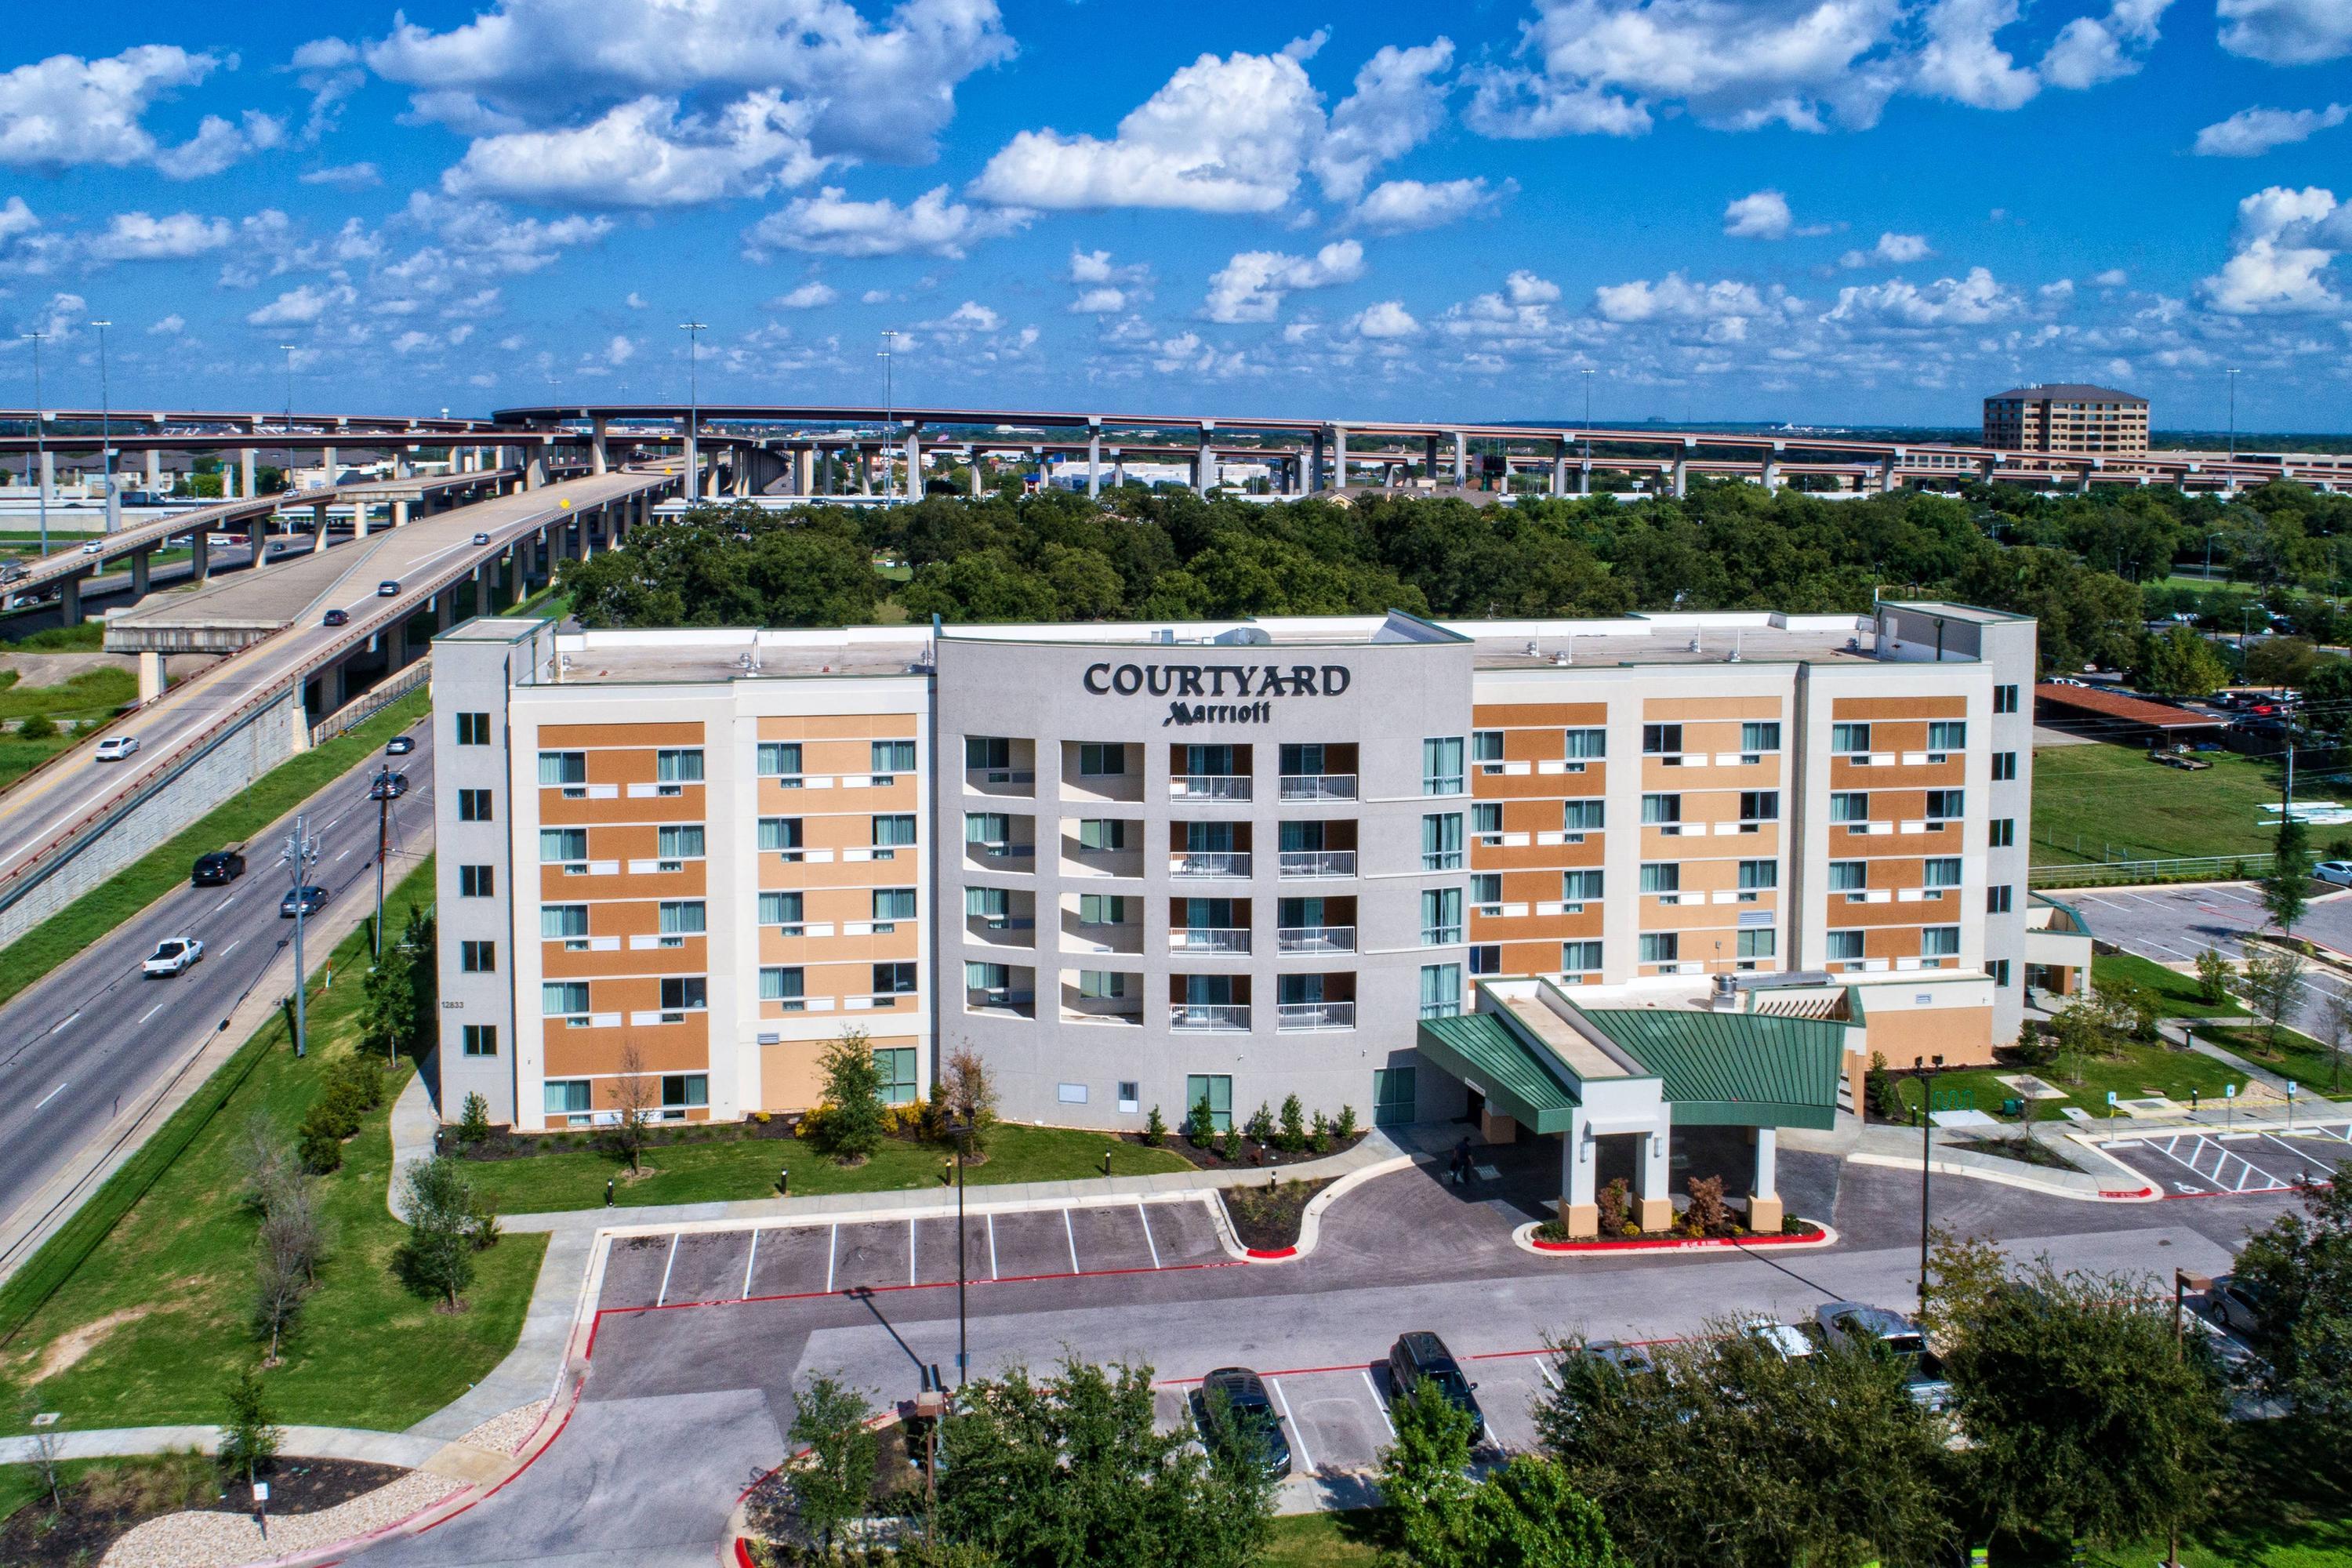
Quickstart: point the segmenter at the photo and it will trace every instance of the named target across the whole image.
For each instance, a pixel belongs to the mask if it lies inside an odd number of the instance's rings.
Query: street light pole
[[[968,1122],[950,1124],[950,1131],[956,1141],[958,1298],[958,1389],[963,1388],[968,1375],[968,1320],[966,1309],[966,1237],[964,1177],[971,1125]]]
[[[1583,368],[1581,374],[1584,381],[1585,399],[1585,426],[1583,434],[1583,459],[1589,463],[1591,455],[1591,427],[1592,420],[1592,377],[1594,373],[1591,368]]]
[[[697,320],[679,324],[689,335],[689,416],[684,442],[687,499],[690,505],[699,493],[698,474],[698,333],[708,327]]]
[[[889,444],[896,435],[892,365],[896,340],[900,334],[898,331],[886,329],[880,333],[885,346],[878,353],[883,370],[885,414],[885,436],[883,474],[883,493],[885,500],[891,500],[893,467],[889,452]]]
[[[379,831],[376,850],[376,877],[373,955],[380,963],[383,942],[383,911],[385,893],[385,862],[388,851],[388,816],[391,800],[391,768],[388,763],[382,765],[377,779],[376,794],[379,806]]]
[[[299,815],[293,831],[285,841],[280,862],[288,867],[291,878],[294,906],[294,945],[296,961],[295,994],[295,1054],[299,1058],[306,1055],[306,993],[307,973],[304,962],[305,916],[308,903],[306,872],[319,859],[319,838],[307,833],[307,816]]]
[[[48,552],[47,509],[49,488],[49,470],[46,449],[46,415],[43,400],[40,359],[41,345],[49,333],[35,331],[19,334],[32,342],[36,396],[35,401],[35,427],[38,468],[36,476],[40,536],[40,552],[45,557]]]
[[[1915,1057],[1915,1073],[1921,1087],[1922,1171],[1919,1306],[1923,1320],[1928,1309],[1931,1215],[1932,1139],[1932,1075],[1942,1070],[1945,1058],[1939,1053],[1930,1058]]]
[[[110,393],[109,385],[106,332],[112,323],[110,320],[96,320],[88,323],[98,331],[101,376],[101,421],[104,482],[106,500],[106,524],[110,529],[119,515],[114,500],[114,455],[110,441]]]
[[[2229,456],[2233,462],[2236,457],[2235,436],[2235,382],[2242,373],[2239,369],[2231,368],[2225,371],[2229,394]]]
[[[286,431],[290,435],[292,428],[293,378],[294,374],[293,355],[296,346],[289,342],[277,345],[286,355],[286,405],[284,425]],[[291,453],[289,448],[288,467],[291,467]]]

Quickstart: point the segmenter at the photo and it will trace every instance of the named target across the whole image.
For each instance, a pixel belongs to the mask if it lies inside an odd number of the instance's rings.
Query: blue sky
[[[2242,428],[2352,428],[2352,0],[1476,0],[1456,5],[1107,5],[1096,0],[499,0],[431,4],[16,8],[0,70],[0,405],[30,401],[26,331],[46,330],[49,402],[94,403],[100,316],[119,404],[278,406],[291,343],[299,405],[353,411],[685,395],[685,320],[706,321],[699,384],[712,401],[876,398],[882,331],[896,329],[901,402],[1154,412],[1449,417],[1581,416],[1589,369],[1597,417],[1970,424],[1981,395],[2021,380],[2101,379],[2151,395],[2159,426],[2220,427],[2234,366]]]

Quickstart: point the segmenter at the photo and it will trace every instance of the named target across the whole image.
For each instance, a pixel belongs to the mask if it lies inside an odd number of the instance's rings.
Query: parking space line
[[[1292,1447],[1296,1449],[1307,1473],[1313,1474],[1316,1468],[1304,1440],[1303,1427],[1293,1416],[1277,1379],[1268,1377],[1267,1382],[1279,1405],[1284,1420],[1288,1428]]]
[[[761,1231],[756,1227],[751,1230],[751,1238],[746,1265],[743,1288],[739,1300],[749,1300],[757,1250]]]
[[[1396,1431],[1390,1418],[1377,1385],[1373,1381],[1370,1370],[1366,1368],[1359,1368],[1360,1374],[1372,1396],[1374,1407],[1393,1441],[1396,1436]]]
[[[671,1246],[667,1256],[664,1273],[656,1303],[656,1308],[664,1304],[681,1232],[673,1232]]]
[[[1149,1222],[1148,1214],[1144,1205],[1139,1199],[1137,1205],[1139,1215],[1151,1256],[1153,1268],[1157,1270],[1162,1267]]]
[[[1062,1212],[1065,1222],[1066,1233],[1071,1262],[1071,1270],[1074,1276],[1083,1272],[1079,1265],[1075,1245],[1074,1230],[1072,1226],[1069,1209],[1066,1207]]]
[[[2288,1184],[2237,1154],[2223,1149],[2218,1141],[2201,1133],[2175,1134],[2159,1142],[2150,1138],[2141,1145],[2183,1166],[2218,1189],[2239,1193],[2279,1190]],[[2190,1139],[2188,1153],[2184,1156],[2178,1148],[2184,1137]],[[2231,1163],[2234,1162],[2241,1169],[2234,1181],[2229,1179]],[[2207,1171],[2201,1163],[2210,1152],[2213,1169]],[[2258,1176],[2264,1184],[2257,1186],[2249,1184]]]
[[[830,1294],[834,1292],[838,1237],[838,1223],[830,1226],[827,1275],[824,1293]]]
[[[991,1277],[992,1280],[999,1278],[996,1243],[992,1212],[986,1216]]]
[[[909,1217],[908,1222],[909,1255],[908,1284],[910,1288],[917,1283],[917,1229],[915,1218]]]

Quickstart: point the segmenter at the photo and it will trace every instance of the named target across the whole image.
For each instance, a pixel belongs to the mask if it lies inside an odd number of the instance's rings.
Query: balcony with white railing
[[[1219,927],[1176,925],[1170,931],[1170,950],[1174,952],[1245,954],[1251,952],[1251,932],[1247,927]]]
[[[1277,1029],[1283,1031],[1313,1031],[1352,1030],[1355,1026],[1355,1003],[1351,1000],[1277,1004]]]
[[[1358,797],[1358,779],[1355,773],[1322,773],[1286,774],[1280,778],[1280,799],[1285,803],[1354,802]]]
[[[1192,879],[1246,879],[1252,875],[1252,854],[1247,851],[1191,851],[1179,849],[1171,854],[1168,871],[1171,878]]]
[[[1321,850],[1283,850],[1278,852],[1279,875],[1286,879],[1314,879],[1353,878],[1357,873],[1357,855],[1353,849],[1325,849]]]
[[[1171,1003],[1170,1009],[1170,1026],[1176,1031],[1219,1031],[1245,1032],[1251,1027],[1251,1009],[1248,1004],[1195,1004]]]
[[[1170,797],[1176,800],[1246,802],[1252,798],[1252,779],[1244,774],[1175,773],[1170,779]]]
[[[1286,954],[1351,953],[1357,951],[1357,931],[1353,925],[1313,925],[1277,928],[1277,952]]]

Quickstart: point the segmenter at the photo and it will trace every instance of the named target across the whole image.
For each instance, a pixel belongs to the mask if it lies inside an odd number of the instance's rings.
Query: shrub
[[[1239,1162],[1242,1152],[1242,1141],[1239,1130],[1229,1126],[1223,1135],[1219,1152],[1225,1160],[1232,1162]]]
[[[1328,1152],[1331,1142],[1328,1121],[1324,1113],[1318,1110],[1313,1114],[1311,1126],[1310,1140],[1314,1152],[1319,1154]]]
[[[257,1373],[247,1367],[229,1390],[229,1419],[223,1423],[216,1454],[220,1468],[232,1478],[241,1473],[249,1485],[258,1466],[277,1455],[284,1433],[272,1422]]]
[[[1275,1132],[1275,1119],[1269,1105],[1263,1100],[1260,1106],[1248,1119],[1246,1125],[1247,1137],[1262,1145],[1271,1145]]]
[[[1185,1127],[1185,1137],[1195,1149],[1207,1147],[1214,1138],[1214,1117],[1206,1093],[1190,1109]]]
[[[487,1137],[490,1131],[487,1100],[479,1092],[468,1092],[462,1104],[460,1117],[455,1136],[461,1146],[470,1146]]]
[[[58,733],[56,724],[46,714],[35,713],[25,718],[16,728],[16,739],[28,741],[52,739]]]
[[[1356,1114],[1351,1105],[1344,1104],[1331,1125],[1335,1136],[1342,1141],[1351,1140],[1359,1131]]]
[[[2195,962],[2200,999],[2209,1005],[2220,1005],[2229,1000],[2232,968],[2229,962],[2213,948],[2208,947],[2199,953]]]
[[[1722,1236],[1729,1233],[1731,1222],[1724,1196],[1724,1183],[1720,1176],[1691,1177],[1685,1185],[1690,1200],[1687,1221],[1694,1233],[1702,1236]]]
[[[867,1034],[850,1028],[827,1046],[821,1060],[826,1107],[819,1131],[819,1149],[842,1164],[860,1164],[879,1148],[884,1135],[885,1107],[879,1101],[880,1075]]]
[[[1629,1184],[1622,1178],[1617,1178],[1607,1184],[1597,1194],[1596,1202],[1600,1231],[1605,1235],[1621,1235],[1628,1229],[1630,1223]]]
[[[1307,1138],[1304,1109],[1298,1096],[1294,1093],[1286,1096],[1280,1111],[1279,1131],[1276,1137],[1277,1146],[1287,1152],[1297,1152],[1307,1147]]]
[[[1147,1146],[1159,1147],[1164,1142],[1167,1133],[1167,1128],[1160,1107],[1155,1103],[1150,1110],[1142,1135],[1142,1141]]]

